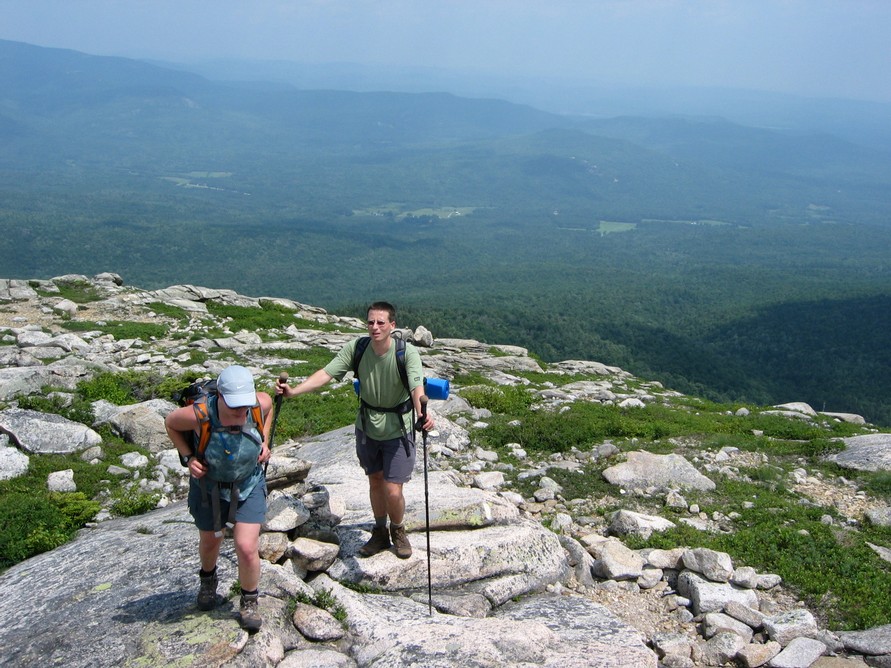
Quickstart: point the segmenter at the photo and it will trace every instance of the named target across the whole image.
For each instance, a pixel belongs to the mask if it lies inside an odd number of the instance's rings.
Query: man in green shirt
[[[358,366],[362,405],[355,424],[357,456],[368,478],[370,500],[375,522],[370,540],[359,550],[359,554],[368,557],[389,548],[392,543],[399,558],[411,557],[412,549],[404,528],[405,503],[402,486],[411,478],[416,456],[412,415],[421,415],[420,400],[424,393],[423,373],[420,355],[415,347],[407,343],[405,349],[405,364],[409,388],[407,392],[400,376],[392,334],[396,328],[395,307],[386,302],[375,302],[367,309],[367,323],[370,342]],[[291,397],[318,390],[333,379],[341,380],[352,367],[353,356],[360,339],[355,339],[344,346],[330,363],[294,387],[277,380],[276,393]],[[429,414],[425,423],[419,426],[428,432],[435,425]]]

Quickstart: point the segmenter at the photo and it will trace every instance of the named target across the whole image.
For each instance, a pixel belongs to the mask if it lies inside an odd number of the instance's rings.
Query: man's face
[[[367,316],[367,323],[369,334],[374,342],[388,339],[395,328],[395,321],[390,321],[387,311],[383,310],[369,310]]]

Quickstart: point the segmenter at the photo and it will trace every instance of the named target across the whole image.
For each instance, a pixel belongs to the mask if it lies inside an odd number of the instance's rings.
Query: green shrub
[[[78,529],[91,520],[98,513],[101,508],[99,503],[90,499],[81,492],[67,492],[65,493],[50,493],[49,497],[51,501],[62,513],[66,519],[67,525]]]
[[[531,405],[534,399],[531,393],[521,386],[500,386],[496,387],[485,385],[475,385],[464,389],[461,396],[472,406],[479,409],[486,409],[494,413],[515,415],[525,413]]]
[[[747,476],[755,482],[771,484],[780,483],[784,476],[784,472],[775,466],[765,465],[753,468],[740,467],[740,473]]]
[[[618,439],[637,438],[652,440],[685,433],[689,430],[677,422],[671,422],[669,413],[658,408],[625,410],[595,403],[576,403],[561,411],[544,410],[527,412],[519,417],[519,421],[509,420],[494,421],[482,432],[481,437],[489,446],[496,447],[513,442],[518,443],[529,452],[552,453],[569,451],[573,448],[585,451],[606,439]]]
[[[120,489],[113,493],[113,501],[110,509],[114,514],[125,517],[140,515],[155,509],[160,499],[160,494],[153,494],[143,493],[127,489]]]
[[[179,381],[165,378],[156,372],[125,371],[116,373],[110,372],[99,373],[91,379],[79,383],[77,387],[77,393],[82,399],[91,402],[103,399],[117,405],[127,405],[161,397],[163,392],[168,391],[170,387]]]
[[[19,485],[0,485],[0,496],[4,500],[0,507],[0,569],[4,569],[37,554],[54,549],[68,542],[79,529],[99,511],[99,504],[89,500],[81,493],[52,494],[45,490],[24,489]]]

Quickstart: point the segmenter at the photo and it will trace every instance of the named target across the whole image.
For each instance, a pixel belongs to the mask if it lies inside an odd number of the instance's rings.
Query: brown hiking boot
[[[397,557],[402,559],[406,559],[410,557],[412,553],[412,548],[407,536],[404,526],[395,526],[391,525],[390,529],[390,533]]]
[[[252,594],[242,594],[240,601],[240,608],[241,626],[247,631],[252,633],[258,631],[262,624],[262,618],[260,614],[258,605],[259,593]]]
[[[389,536],[386,527],[375,527],[372,531],[371,538],[359,549],[358,554],[364,557],[369,557],[389,548],[391,544]]]
[[[211,575],[205,576],[199,571],[200,586],[197,598],[197,606],[199,610],[206,611],[210,610],[216,607],[217,603],[217,592],[218,580],[216,568]]]

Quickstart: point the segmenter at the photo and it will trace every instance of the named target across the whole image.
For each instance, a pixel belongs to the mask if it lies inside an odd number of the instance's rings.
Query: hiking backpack
[[[218,432],[222,431],[222,453],[212,452],[213,463],[204,454],[214,432],[214,426],[208,406],[208,398],[219,397],[216,380],[195,381],[173,397],[182,406],[192,406],[199,423],[198,433],[191,431],[190,444],[193,455],[213,469],[207,475],[200,478],[198,482],[201,491],[202,507],[211,507],[212,511],[214,535],[222,538],[221,497],[220,486],[225,486],[228,490],[230,502],[226,525],[230,529],[235,526],[238,503],[231,500],[238,499],[240,484],[248,478],[242,474],[245,461],[226,449],[225,439],[230,435],[244,436],[256,442],[256,435],[247,430],[255,430],[259,437],[258,445],[262,448],[264,422],[259,402],[250,408],[250,420],[238,428],[217,428]],[[188,458],[181,458],[181,463],[187,467]]]
[[[366,403],[361,396],[361,385],[357,384],[356,389],[360,406],[360,417],[362,424],[362,431],[363,435],[367,433],[367,409],[379,412],[394,413],[400,415],[412,413],[412,425],[415,424],[414,406],[409,385],[405,358],[406,342],[400,337],[393,337],[398,372],[403,385],[409,396],[407,400],[393,407],[379,407]],[[358,370],[361,359],[371,341],[369,336],[359,338],[352,357],[352,369],[354,376],[358,382]],[[407,435],[403,422],[400,420],[403,434]]]
[[[392,337],[396,347],[395,352],[399,376],[406,391],[410,394],[410,391],[405,358],[406,344],[403,338],[397,337]],[[353,355],[351,364],[354,377],[358,379],[358,372],[359,364],[371,340],[367,335],[358,339]]]
[[[174,397],[180,406],[192,406],[199,421],[199,433],[191,432],[191,451],[199,460],[203,460],[205,451],[212,434],[212,426],[207,405],[208,396],[217,396],[217,383],[215,379],[196,381],[178,393]],[[258,403],[250,408],[251,417],[262,441],[264,424],[262,411]]]

